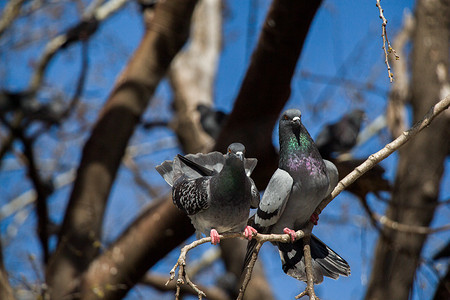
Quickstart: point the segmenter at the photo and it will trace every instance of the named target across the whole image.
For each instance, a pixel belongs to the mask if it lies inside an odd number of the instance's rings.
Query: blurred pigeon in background
[[[334,154],[341,154],[349,151],[356,145],[357,139],[362,123],[365,118],[365,114],[363,110],[355,109],[341,118],[338,122],[326,125],[318,135],[315,142],[322,158],[327,159],[332,158]]]
[[[215,110],[209,106],[204,105],[200,103],[197,107],[197,110],[200,114],[200,122],[203,129],[210,136],[216,140],[219,135],[221,130],[228,117],[228,115],[221,111]]]

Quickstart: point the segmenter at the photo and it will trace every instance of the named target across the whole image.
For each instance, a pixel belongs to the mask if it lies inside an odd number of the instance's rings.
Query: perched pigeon
[[[294,241],[296,230],[304,229],[310,220],[316,224],[318,217],[314,212],[319,203],[329,194],[336,185],[338,180],[338,173],[336,167],[331,162],[322,159],[311,137],[301,121],[301,112],[296,109],[289,109],[283,113],[279,123],[280,158],[278,168],[272,176],[261,200],[254,220],[256,229],[262,233],[290,234],[294,243],[277,243],[281,257],[283,271],[296,279],[306,281],[305,265],[303,257],[303,240]],[[340,275],[349,276],[350,268],[347,262],[312,234],[311,241],[311,249],[314,283],[321,283],[324,275],[335,279]],[[249,241],[244,267],[248,264],[257,241]]]
[[[208,106],[201,104],[197,105],[197,110],[200,114],[200,122],[204,131],[209,134],[212,138],[217,139],[223,126],[227,119],[228,115],[221,111],[217,111]]]
[[[316,144],[319,151],[323,158],[330,159],[334,153],[342,153],[350,151],[355,146],[361,125],[365,117],[364,111],[356,109],[342,117],[338,122],[331,124],[325,126],[319,134],[316,140]]]
[[[246,226],[250,207],[257,207],[259,202],[259,192],[250,176],[257,163],[255,158],[244,158],[245,148],[241,143],[234,143],[229,146],[226,156],[216,152],[206,154],[186,155],[186,157],[179,155],[172,161],[166,161],[155,168],[172,188],[172,196],[174,204],[189,216],[198,233],[203,233],[211,236],[212,244],[220,243],[219,233],[244,231],[245,236],[250,240],[256,231],[250,226]]]

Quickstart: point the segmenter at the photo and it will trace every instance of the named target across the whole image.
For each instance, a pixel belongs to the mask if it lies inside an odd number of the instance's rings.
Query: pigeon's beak
[[[293,123],[297,125],[300,125],[301,122],[300,117],[294,117],[292,120]]]
[[[236,155],[242,162],[244,158],[244,156],[243,152],[239,151],[240,152],[236,152]]]

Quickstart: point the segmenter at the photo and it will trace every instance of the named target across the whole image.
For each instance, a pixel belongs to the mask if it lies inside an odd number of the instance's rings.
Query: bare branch
[[[405,132],[393,141],[377,152],[369,156],[369,158],[343,179],[340,181],[332,192],[327,198],[323,200],[316,210],[316,214],[320,214],[323,210],[334,198],[355,181],[374,166],[389,156],[430,124],[434,118],[445,110],[450,106],[450,95],[449,95],[437,103],[431,108],[421,121],[415,124],[412,128]]]
[[[170,272],[170,277],[166,284],[169,284],[175,277],[176,269],[179,268],[178,273],[177,286],[176,299],[179,298],[181,286],[186,283],[192,288],[197,291],[199,298],[200,298],[206,294],[196,286],[189,278],[186,273],[186,256],[189,251],[196,247],[205,243],[211,242],[211,237],[204,237],[206,238],[199,239],[185,246],[181,249],[179,257],[176,263]],[[252,255],[252,259],[247,267],[247,272],[245,276],[244,281],[240,289],[238,299],[242,299],[251,276],[257,257],[260,247],[266,242],[281,242],[288,243],[292,242],[290,234],[258,234],[253,237],[257,242],[256,249]],[[221,240],[233,238],[245,238],[244,233],[226,233],[219,236]],[[295,240],[297,240],[305,236],[305,234],[302,230],[297,231]]]
[[[405,106],[409,101],[410,96],[411,98],[408,70],[408,64],[406,59],[399,60],[391,58],[391,62],[396,75],[396,79],[392,86],[388,100],[388,105],[386,109],[386,118],[388,127],[392,137],[396,138],[407,128],[406,115],[406,110]],[[414,18],[410,12],[405,12],[404,15],[403,26],[399,33],[396,36],[393,43],[400,56],[407,57],[405,53],[405,49],[411,37],[415,25]],[[442,96],[445,97],[446,94]]]
[[[391,84],[393,82],[394,78],[394,76],[391,70],[388,59],[388,53],[393,53],[396,59],[400,59],[396,52],[391,46],[388,38],[386,29],[387,23],[387,19],[384,17],[383,10],[380,4],[381,0],[377,0],[376,3],[377,8],[378,6],[379,12],[379,16],[381,20],[382,18],[382,34],[383,44],[382,49],[384,50],[385,58],[385,63],[387,67],[388,72],[388,76],[390,80]]]

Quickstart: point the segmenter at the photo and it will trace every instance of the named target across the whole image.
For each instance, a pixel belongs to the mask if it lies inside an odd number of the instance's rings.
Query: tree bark
[[[50,294],[53,299],[61,299],[74,296],[80,282],[80,276],[87,268],[98,253],[100,242],[103,217],[108,197],[125,149],[130,138],[160,80],[165,74],[173,58],[186,41],[189,33],[190,18],[196,2],[195,0],[174,0],[162,2],[157,6],[152,26],[147,30],[141,43],[125,69],[119,78],[89,138],[84,147],[81,161],[60,234],[57,248],[50,260],[46,275]]]
[[[306,1],[274,0],[266,18],[255,50],[252,55],[250,65],[242,84],[233,109],[218,139],[215,149],[222,152],[226,151],[228,145],[234,142],[242,142],[246,147],[246,155],[250,157],[258,157],[258,164],[253,177],[259,189],[264,189],[278,164],[278,157],[272,143],[272,132],[281,111],[289,98],[291,89],[291,82],[304,42],[314,16],[322,1]]]
[[[450,138],[449,130],[450,126],[449,118],[445,114],[435,120],[432,125],[409,143],[407,147],[401,149],[399,153],[399,161],[393,194],[393,199],[387,210],[387,217],[400,223],[421,226],[428,226],[432,220],[436,206],[431,204],[438,202],[440,181],[443,173],[444,160],[446,155]],[[448,83],[449,49],[449,23],[450,19],[449,1],[427,0],[419,0],[415,11],[416,27],[413,35],[411,104],[413,109],[413,122],[420,120],[430,107],[443,97],[442,93]],[[377,245],[371,278],[365,299],[408,299],[412,288],[423,245],[427,236],[416,234],[398,232],[384,227],[385,238],[380,237]]]

